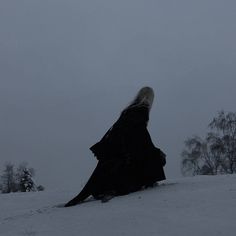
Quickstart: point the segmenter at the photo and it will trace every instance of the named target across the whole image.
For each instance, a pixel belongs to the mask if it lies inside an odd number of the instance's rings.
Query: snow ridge
[[[62,191],[51,191],[26,193],[0,194],[0,201],[5,204],[0,204],[0,236],[28,235],[51,236],[103,235],[149,235],[174,236],[183,235],[200,236],[198,235],[216,236],[225,235],[230,236],[234,236],[236,231],[235,220],[236,215],[235,211],[236,207],[236,175],[224,175],[222,176],[201,176],[164,181],[159,186],[124,196],[114,198],[107,203],[103,204],[98,201],[89,201],[71,208],[64,208],[62,207],[65,202],[78,192],[75,190],[70,192]]]

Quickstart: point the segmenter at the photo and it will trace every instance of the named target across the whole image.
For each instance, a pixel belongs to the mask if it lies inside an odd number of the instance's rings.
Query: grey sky
[[[95,166],[96,161],[88,148],[100,139],[104,133],[118,117],[120,112],[134,96],[139,88],[145,85],[153,86],[156,95],[150,118],[149,129],[154,143],[165,151],[168,156],[166,172],[169,179],[180,175],[180,154],[183,148],[183,141],[193,134],[204,135],[208,123],[219,110],[235,111],[236,65],[236,2],[214,0],[184,1],[124,0],[78,1],[68,0],[32,1],[2,0],[0,4],[0,158],[0,169],[5,161],[11,161],[17,164],[21,161],[26,161],[37,170],[38,181],[47,187],[69,188],[74,185],[79,187],[88,177]]]

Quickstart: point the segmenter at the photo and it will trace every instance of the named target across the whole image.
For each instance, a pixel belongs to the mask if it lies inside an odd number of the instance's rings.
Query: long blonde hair
[[[154,92],[152,88],[150,87],[145,87],[141,88],[135,97],[132,101],[123,111],[123,112],[131,108],[136,107],[144,106],[146,107],[150,110],[152,106],[154,98]]]

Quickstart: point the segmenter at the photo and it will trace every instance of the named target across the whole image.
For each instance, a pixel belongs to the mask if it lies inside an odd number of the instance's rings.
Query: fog
[[[184,139],[195,134],[204,135],[207,131],[207,125],[219,110],[235,111],[236,89],[236,26],[236,2],[213,0],[186,1],[182,0],[157,1],[125,0],[78,1],[46,0],[42,1],[30,0],[2,0],[0,4],[0,152],[0,169],[3,170],[3,164],[8,161],[17,164],[25,160],[36,169],[36,180],[47,188],[58,188],[65,189],[74,187],[79,190],[82,184],[86,181],[96,164],[96,160],[88,148],[99,140],[118,117],[121,111],[130,101],[142,86],[151,86],[155,92],[155,99],[150,115],[149,129],[154,143],[167,154],[166,178],[175,178],[180,176],[180,154],[184,147]]]

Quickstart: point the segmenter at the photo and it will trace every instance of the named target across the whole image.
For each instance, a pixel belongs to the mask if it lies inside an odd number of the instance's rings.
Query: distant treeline
[[[13,163],[6,163],[4,166],[3,172],[0,176],[0,190],[2,193],[19,192],[44,191],[44,187],[41,185],[36,185],[36,184],[33,177],[35,176],[35,172],[34,168],[29,168],[27,163],[23,161],[16,169]]]

